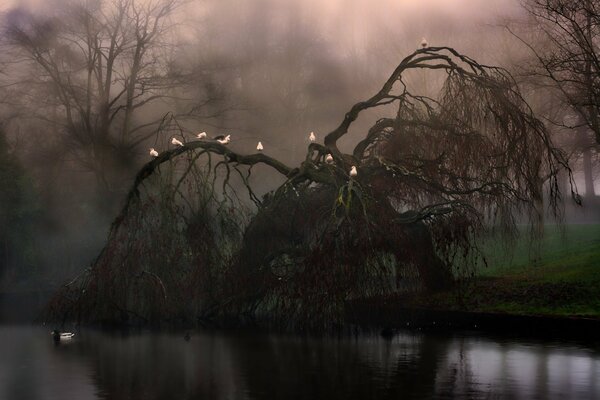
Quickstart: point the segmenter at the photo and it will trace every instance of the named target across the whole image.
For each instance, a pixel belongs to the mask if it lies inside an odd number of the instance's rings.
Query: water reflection
[[[404,333],[389,341],[373,336],[322,339],[262,334],[197,332],[188,343],[181,334],[149,333],[118,335],[92,331],[82,332],[70,343],[55,346],[47,329],[34,327],[0,327],[0,399],[42,399],[256,399],[260,398],[329,399],[379,398],[384,399],[458,398],[473,399],[600,399],[600,352],[592,347],[499,340],[478,337]]]

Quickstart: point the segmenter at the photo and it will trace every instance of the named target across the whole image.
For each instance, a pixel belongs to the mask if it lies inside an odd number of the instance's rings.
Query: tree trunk
[[[583,151],[583,168],[585,184],[585,195],[587,198],[591,198],[595,197],[594,180],[592,162],[592,156],[590,148],[586,147]]]

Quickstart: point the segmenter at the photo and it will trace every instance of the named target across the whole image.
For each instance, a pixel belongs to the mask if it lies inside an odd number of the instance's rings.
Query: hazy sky
[[[361,10],[361,18],[369,18],[364,14],[365,10],[371,14],[375,14],[383,12],[388,15],[401,17],[404,13],[421,18],[426,18],[429,13],[442,13],[452,17],[465,18],[483,18],[516,10],[519,6],[518,0],[379,0],[375,2],[371,0],[279,0],[283,4],[301,1],[306,4],[310,4],[313,10],[327,16],[335,15],[343,8],[355,8]],[[52,3],[69,1],[67,0],[0,0],[0,8],[5,10],[15,6],[23,6],[29,8],[51,7]],[[192,7],[200,7],[208,0],[191,0]],[[253,0],[239,0],[240,3],[249,3]]]
[[[314,29],[314,34],[324,39],[338,51],[369,48],[382,37],[390,40],[392,44],[386,43],[386,48],[392,51],[393,65],[397,60],[397,52],[405,56],[406,51],[419,44],[422,36],[426,37],[432,45],[448,45],[462,50],[469,46],[466,42],[475,40],[481,46],[482,38],[473,37],[473,31],[489,30],[489,26],[498,23],[499,18],[505,15],[514,15],[520,11],[520,0],[324,0],[282,0],[269,2],[271,9],[260,10],[266,2],[259,0],[191,0],[184,15],[189,25],[195,28],[201,27],[203,18],[210,17],[205,11],[211,7],[230,7],[234,13],[238,4],[240,9],[251,9],[255,3],[258,12],[263,12],[266,20],[272,20],[274,15],[288,14],[284,10],[303,10],[297,16],[298,20],[305,19]],[[5,10],[15,6],[21,6],[44,13],[51,12],[55,4],[68,2],[74,0],[0,0],[0,8]],[[235,24],[229,24],[225,21],[216,21],[226,29],[236,29]],[[289,24],[289,20],[283,20],[283,25]],[[157,1],[155,0],[135,0],[139,1]]]

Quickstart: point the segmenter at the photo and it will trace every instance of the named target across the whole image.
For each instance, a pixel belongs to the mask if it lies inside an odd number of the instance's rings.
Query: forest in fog
[[[548,175],[535,185],[551,188],[543,194],[523,194],[538,210],[537,223],[552,222],[556,218],[576,222],[597,222],[600,218],[600,184],[599,65],[597,61],[600,19],[594,2],[577,1],[589,14],[577,18],[578,26],[555,15],[572,16],[568,1],[514,0],[407,1],[279,0],[13,0],[0,7],[0,288],[53,289],[90,267],[104,246],[113,220],[120,214],[138,170],[151,160],[150,147],[161,153],[173,148],[172,139],[193,142],[201,131],[212,137],[231,134],[229,149],[237,154],[254,154],[259,140],[264,147],[263,153],[293,168],[305,161],[312,131],[318,144],[339,125],[353,105],[376,94],[402,60],[421,48],[451,48],[477,62],[477,67],[498,66],[511,75],[516,86],[561,155],[546,147],[546,141],[518,154],[540,154],[539,165]],[[235,199],[235,207],[244,211],[237,221],[221,220],[224,226],[248,223],[264,195],[285,183],[287,178],[267,165],[262,164],[232,186],[253,188],[247,198]],[[462,89],[454,92],[441,72],[407,68],[402,82],[410,92],[435,98],[440,91],[455,95],[455,102],[470,102]],[[381,108],[366,109],[334,148],[350,154],[371,127],[391,112],[383,103]],[[528,119],[529,110],[510,94],[522,115],[507,122],[510,129]],[[482,209],[501,208],[508,202],[481,202]],[[521,209],[514,223],[529,222],[529,213]],[[513,183],[518,188],[529,188],[533,183]],[[564,160],[570,168],[556,168]],[[407,205],[413,199],[399,197]],[[555,178],[558,195],[550,181]]]

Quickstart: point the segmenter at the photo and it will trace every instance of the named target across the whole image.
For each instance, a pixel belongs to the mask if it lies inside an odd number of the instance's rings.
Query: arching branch
[[[378,93],[367,100],[355,104],[345,115],[343,120],[339,126],[325,137],[324,143],[334,155],[340,156],[340,152],[337,146],[337,141],[347,133],[350,126],[358,117],[361,112],[374,107],[389,103],[391,101],[399,99],[401,97],[391,95],[395,82],[402,80],[402,75],[406,70],[415,68],[430,69],[437,69],[454,70],[469,77],[488,76],[486,69],[503,72],[502,68],[484,66],[448,47],[429,47],[427,48],[418,50],[405,58],[401,62],[388,79]],[[448,55],[443,52],[448,52],[457,59],[457,63]],[[462,67],[459,62],[465,65],[467,69]],[[440,62],[437,65],[434,61]]]
[[[143,166],[137,174],[133,184],[127,195],[124,206],[112,225],[111,230],[115,229],[127,214],[132,201],[139,196],[139,188],[142,183],[155,172],[160,165],[173,159],[185,153],[198,149],[202,149],[209,153],[221,155],[224,157],[226,163],[234,163],[251,166],[258,164],[264,164],[271,167],[286,177],[290,177],[296,170],[289,167],[280,161],[268,156],[263,153],[257,153],[248,155],[244,155],[234,152],[229,148],[216,141],[197,140],[185,143],[184,145],[163,152],[157,157]]]

